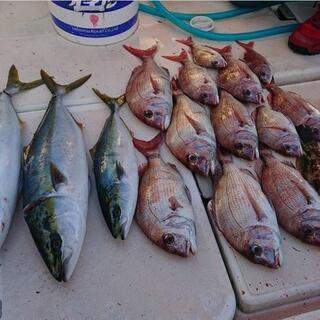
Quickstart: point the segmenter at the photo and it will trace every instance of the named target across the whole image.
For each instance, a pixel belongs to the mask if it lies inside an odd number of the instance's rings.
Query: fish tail
[[[137,140],[139,139],[133,138],[133,143],[136,148],[144,155],[148,157],[152,156],[150,155],[155,155],[160,153],[160,148],[163,142],[163,132],[161,132],[149,141]]]
[[[161,56],[164,58],[175,62],[179,62],[182,63],[186,61],[187,59],[188,61],[188,55],[187,53],[183,48],[181,52],[179,55],[165,56]]]
[[[54,78],[50,76],[43,70],[41,70],[41,77],[43,81],[53,95],[64,95],[75,89],[79,87],[87,81],[91,76],[92,75],[88,75],[81,78],[73,82],[66,85],[61,85],[56,83],[53,79]]]
[[[193,41],[191,36],[187,37],[189,38],[183,39],[176,39],[177,42],[181,43],[190,47],[193,46]]]
[[[28,83],[22,82],[19,79],[19,75],[15,65],[12,65],[9,71],[7,84],[6,87],[5,92],[9,94],[9,95],[13,95],[18,93],[21,91],[28,90],[39,86],[43,84],[43,80],[42,79],[33,81]]]
[[[126,101],[125,95],[122,95],[118,97],[114,98],[102,93],[98,90],[94,88],[92,88],[92,89],[97,96],[109,107],[112,113],[113,113],[119,109]]]
[[[254,45],[254,41],[251,41],[247,43],[239,42],[241,41],[236,41],[237,44],[243,48],[247,50],[248,49],[253,49]]]
[[[141,49],[135,48],[125,45],[123,45],[124,48],[133,55],[141,59],[150,57],[152,58],[156,54],[158,47],[156,43],[155,45],[154,45],[147,49]]]

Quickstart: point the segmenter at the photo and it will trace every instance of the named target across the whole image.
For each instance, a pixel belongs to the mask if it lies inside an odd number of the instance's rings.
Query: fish
[[[314,140],[313,138],[312,129],[308,127],[302,125],[297,127],[297,130],[299,134],[304,152],[303,156],[297,159],[297,166],[299,170],[302,174],[305,179],[314,187],[320,195],[320,142]]]
[[[246,159],[253,160],[258,157],[258,138],[256,129],[254,123],[245,106],[226,91],[221,90],[220,95],[220,102],[218,106],[211,109],[211,119],[218,143],[223,147],[237,156]]]
[[[142,60],[142,64],[138,66],[133,70],[126,89],[126,100],[130,109],[136,117],[149,126],[161,130],[166,130],[170,123],[173,105],[171,84],[169,71],[165,68],[161,67],[153,60],[158,48],[157,44],[147,49],[143,50],[123,45],[124,48],[133,55]]]
[[[295,127],[289,118],[288,118],[280,112],[274,110],[266,106],[262,106],[257,109],[256,125],[260,142],[264,143],[266,145],[272,149],[281,153],[284,155],[294,157],[299,157],[303,155],[303,152],[299,137]]]
[[[224,68],[219,70],[217,79],[218,87],[230,93],[236,98],[242,102],[246,102],[259,103],[263,102],[263,90],[260,82],[257,76],[254,74],[246,63],[233,57],[230,50],[230,52],[224,52],[224,57],[227,62],[227,66]]]
[[[116,238],[120,235],[123,240],[126,239],[134,216],[137,200],[139,179],[138,174],[138,167],[131,135],[119,114],[119,109],[125,102],[125,97],[112,98],[102,93],[97,89],[93,89],[96,94],[111,110],[111,114],[106,121],[97,143],[92,150],[94,172],[100,205],[103,215],[113,237]]]
[[[245,62],[249,67],[258,77],[261,82],[265,84],[268,84],[272,82],[273,78],[272,70],[271,65],[265,57],[256,51],[254,49],[254,41],[248,42],[250,43],[245,43],[238,41],[236,41],[238,45],[245,49],[244,60]]]
[[[276,269],[280,267],[283,263],[280,233],[275,213],[261,188],[256,176],[251,171],[244,169],[240,169],[231,161],[223,160],[223,174],[218,183],[214,192],[213,198],[208,205],[208,211],[215,225],[222,233],[225,238],[231,245],[236,250],[252,262]]]
[[[186,51],[183,48],[179,56],[163,56],[163,58],[173,61],[181,63],[182,65],[179,69],[178,77],[180,86],[184,93],[194,100],[198,102],[209,106],[210,107],[217,105],[219,102],[219,96],[216,82],[211,78],[207,70],[201,66],[197,65],[191,60],[189,59]]]
[[[0,248],[1,248],[8,234],[9,230],[15,210],[18,196],[22,183],[22,167],[23,153],[22,130],[22,123],[15,110],[12,100],[13,96],[23,91],[35,88],[43,84],[43,80],[38,80],[27,83],[21,82],[16,68],[13,64],[9,70],[8,81],[6,87],[0,94],[0,175],[1,182],[0,187]]]
[[[214,132],[210,122],[210,119],[204,107],[192,100],[181,91],[178,87],[177,80],[173,78],[173,94],[174,92],[176,102],[173,111],[172,121],[166,133],[165,139],[167,145],[176,158],[180,161],[192,171],[205,176],[215,173],[216,160],[216,140]]]
[[[265,164],[262,173],[262,186],[265,193],[270,200],[274,207],[276,212],[279,224],[289,233],[307,243],[320,246],[320,199],[317,193],[294,167],[289,164],[283,163],[274,157],[269,153],[261,153]]]
[[[139,226],[148,238],[157,245],[168,252],[179,256],[186,257],[196,253],[196,229],[190,192],[186,186],[181,175],[175,166],[164,162],[160,154],[160,148],[163,142],[163,136],[161,132],[156,137],[147,142],[133,138],[133,142],[135,147],[148,158],[148,164],[146,168],[141,170],[141,176],[138,194],[138,198],[135,218]]]
[[[36,245],[48,269],[57,281],[68,281],[74,270],[79,257],[86,231],[86,223],[89,195],[89,178],[86,151],[81,124],[77,122],[64,104],[64,96],[71,91],[79,87],[89,79],[90,75],[84,77],[67,85],[58,85],[45,71],[41,70],[41,77],[52,94],[50,102],[44,116],[39,125],[31,142],[25,152],[23,195],[24,217]]]
[[[194,63],[200,66],[207,68],[220,69],[226,67],[227,63],[223,56],[220,52],[225,49],[220,49],[216,48],[206,45],[194,42],[191,36],[185,39],[177,39],[176,41],[190,47]]]
[[[310,103],[305,100],[299,95],[293,92],[286,91],[277,86],[273,84],[267,86],[268,91],[271,93],[268,97],[271,107],[275,110],[281,112],[290,119],[296,127],[303,125],[310,128],[312,132],[313,139],[316,141],[320,141],[320,111],[316,108]]]

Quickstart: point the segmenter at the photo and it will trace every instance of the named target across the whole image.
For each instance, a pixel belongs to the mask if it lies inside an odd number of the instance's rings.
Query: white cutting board
[[[320,296],[320,248],[306,244],[295,238],[290,235],[281,228],[282,246],[284,257],[284,264],[279,270],[274,270],[258,265],[252,263],[235,251],[227,242],[219,231],[215,230],[237,298],[238,306],[241,310],[248,313],[280,306],[310,298]],[[294,91],[304,96],[304,97],[320,107],[320,98],[319,93],[320,81],[284,87],[284,89]]]
[[[235,311],[235,297],[224,264],[193,178],[189,171],[176,161],[164,146],[161,152],[165,160],[176,164],[191,192],[196,222],[198,251],[196,255],[186,259],[169,254],[151,243],[134,221],[126,241],[113,239],[100,211],[94,181],[92,185],[87,223],[87,233],[78,264],[69,283],[58,283],[50,275],[37,250],[24,220],[20,204],[17,210],[9,235],[0,253],[0,266],[3,312],[3,320],[33,320],[40,319],[89,320],[170,319],[193,320],[232,319]],[[104,104],[94,104],[89,106],[82,106],[69,108],[77,119],[84,124],[84,133],[88,150],[96,141],[109,112]],[[149,140],[156,132],[143,124],[132,115],[126,105],[121,111],[122,116],[138,138]],[[24,134],[25,144],[29,141],[43,115],[43,111],[20,113],[21,120],[25,121]]]

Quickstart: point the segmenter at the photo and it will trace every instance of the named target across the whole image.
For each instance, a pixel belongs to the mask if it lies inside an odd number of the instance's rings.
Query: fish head
[[[271,68],[269,64],[263,63],[265,64],[258,65],[254,70],[261,82],[267,84],[271,83],[273,76]]]
[[[258,152],[257,145],[258,145],[257,141],[257,137],[251,132],[242,130],[243,131],[238,132],[236,139],[234,141],[234,153],[238,156],[249,160],[253,160],[257,158],[258,158]]]
[[[299,141],[295,141],[297,142],[286,142],[283,144],[283,148],[287,156],[296,157],[300,157],[303,155],[303,151],[301,145]]]
[[[222,55],[217,52],[212,52],[214,53],[210,54],[208,61],[210,61],[210,67],[217,69],[221,69],[227,66],[227,62],[226,61],[223,57]]]
[[[183,257],[188,257],[191,252],[194,255],[196,251],[195,228],[194,222],[189,220],[184,217],[177,215],[171,215],[171,217],[165,221],[165,225],[162,232],[160,241],[160,246],[169,252]],[[184,210],[184,208],[180,208],[178,209]]]
[[[316,113],[314,115],[310,116],[310,120],[309,118],[306,124],[310,127],[312,134],[313,139],[317,140],[315,141],[320,141],[320,114]]]
[[[108,203],[108,210],[107,214],[103,214],[106,220],[111,233],[114,238],[118,238],[120,235],[122,239],[126,239],[129,230],[130,224],[126,218],[122,213],[123,211],[122,209],[126,207],[126,202],[120,200],[120,199],[119,195],[114,194],[110,202],[109,198],[106,202]]]
[[[247,246],[247,252],[248,256],[253,262],[264,265],[271,268],[278,269],[282,264],[282,256],[280,244],[280,237],[278,232],[267,226],[259,225],[254,227],[250,231],[250,235],[249,240]]]
[[[246,79],[243,80],[234,87],[234,95],[240,100],[244,102],[261,103],[263,102],[263,92],[262,88],[260,84],[254,81]]]
[[[217,89],[213,81],[211,81],[199,87],[197,94],[197,100],[201,103],[210,106],[217,105],[219,102],[219,97]]]
[[[206,143],[202,143],[201,139],[197,139],[196,144],[186,145],[184,147],[183,152],[185,152],[185,157],[188,168],[204,176],[208,176],[210,172],[213,174],[215,170],[215,150],[210,144]]]
[[[142,114],[140,118],[148,125],[161,130],[165,130],[167,129],[169,125],[171,120],[172,106],[172,101],[158,100],[160,101],[155,101],[151,103],[146,103],[145,107],[142,110]]]
[[[25,218],[35,242],[49,270],[55,279],[59,281],[68,281],[72,274],[79,256],[84,234],[84,223],[81,219],[78,211],[79,207],[70,197],[58,196],[56,197],[48,197],[40,200],[33,206],[29,209],[25,210]],[[61,223],[61,217],[65,217],[63,223]]]
[[[320,224],[319,211],[315,212],[315,214],[312,214],[310,218],[304,220],[304,218],[301,223],[300,230],[301,238],[306,242],[315,245],[320,245]],[[310,211],[309,209],[309,213],[310,215]]]

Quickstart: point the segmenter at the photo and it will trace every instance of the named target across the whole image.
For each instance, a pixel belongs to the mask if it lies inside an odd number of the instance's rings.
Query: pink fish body
[[[254,47],[254,42],[252,41],[246,44],[239,41],[236,42],[241,46],[241,47],[245,49],[244,60],[250,68],[258,77],[261,82],[267,84],[271,83],[273,76],[271,66],[270,64],[265,57],[253,49]]]
[[[250,173],[245,170],[240,170],[234,163],[224,163],[223,168],[223,174],[217,185],[213,200],[209,205],[215,224],[222,233],[228,242],[239,252],[255,263],[261,264],[273,268],[279,268],[282,264],[282,254],[280,244],[280,235],[276,217],[274,212],[262,190],[258,181]]]
[[[297,170],[289,165],[283,163],[269,155],[264,156],[265,164],[262,173],[262,180],[263,190],[272,203],[276,211],[279,224],[290,233],[303,241],[320,246],[320,199],[317,193],[301,175]]]
[[[200,66],[196,65],[193,61],[189,59],[187,54],[185,50],[183,50],[179,56],[162,56],[165,58],[174,61],[179,62],[183,65],[179,69],[179,73],[178,77],[180,86],[184,93],[197,102],[202,103],[211,107],[219,103],[219,97],[218,92],[217,85],[213,79],[211,78],[206,69]]]
[[[171,118],[173,102],[172,101],[172,93],[170,81],[170,76],[168,70],[159,67],[155,62],[153,58],[157,50],[157,45],[145,50],[136,49],[128,46],[124,46],[125,49],[142,60],[142,64],[134,69],[129,80],[126,90],[126,100],[132,112],[142,121],[148,125],[161,130],[166,130],[169,125]]]
[[[245,106],[226,91],[221,90],[220,94],[221,98],[218,106],[211,109],[211,119],[218,143],[226,149],[238,156],[247,159],[252,160],[256,158],[258,154],[258,138],[255,126]]]
[[[166,143],[171,151],[175,156],[179,160],[191,170],[200,174],[206,176],[210,173],[214,174],[216,162],[216,141],[214,132],[208,115],[205,108],[192,100],[180,91],[174,91],[176,98],[176,102],[173,111],[172,121],[166,133]]]

